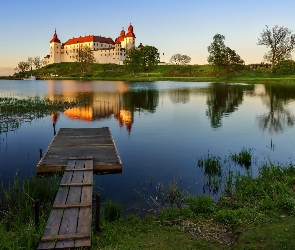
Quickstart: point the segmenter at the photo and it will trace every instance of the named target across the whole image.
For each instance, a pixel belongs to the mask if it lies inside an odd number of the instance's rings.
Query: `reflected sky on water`
[[[99,127],[109,127],[113,136],[123,163],[123,174],[95,176],[96,185],[105,198],[122,203],[125,208],[138,204],[147,195],[155,195],[155,188],[158,182],[167,183],[175,178],[183,190],[193,184],[190,192],[194,194],[213,194],[212,187],[207,185],[203,170],[197,167],[198,158],[211,154],[224,159],[234,152],[238,152],[244,147],[253,149],[254,157],[259,164],[269,160],[286,164],[294,161],[295,139],[294,117],[295,113],[295,87],[288,85],[261,85],[210,83],[166,82],[137,83],[89,81],[0,81],[0,97],[13,97],[22,98],[38,96],[52,101],[65,100],[82,102],[83,105],[39,119],[21,123],[18,129],[0,134],[0,171],[2,181],[7,185],[17,170],[22,178],[34,174],[39,158],[39,148],[45,151],[54,136],[52,122],[56,122],[56,131],[60,128]],[[229,170],[245,172],[243,168],[232,163],[226,163],[223,168],[223,173]],[[251,172],[257,175],[257,166],[252,164]],[[221,194],[219,189],[214,196]]]

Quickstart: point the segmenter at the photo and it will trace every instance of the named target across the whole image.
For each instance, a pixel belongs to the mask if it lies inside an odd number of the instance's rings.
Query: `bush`
[[[162,221],[172,221],[180,219],[184,219],[189,218],[193,216],[193,214],[189,207],[178,208],[172,207],[173,208],[163,209],[165,210],[160,210],[159,215],[159,219]]]
[[[189,198],[188,203],[188,205],[190,209],[193,213],[197,215],[199,214],[208,215],[214,213],[216,208],[216,204],[212,197],[206,196],[199,196],[197,197],[193,197]]]
[[[215,221],[223,224],[229,227],[234,228],[240,225],[241,221],[238,217],[236,212],[232,210],[227,210],[228,209],[224,210],[219,210],[214,217],[214,219]]]
[[[281,75],[291,75],[295,74],[295,62],[292,60],[285,60],[280,62],[275,65],[272,71],[274,74]]]

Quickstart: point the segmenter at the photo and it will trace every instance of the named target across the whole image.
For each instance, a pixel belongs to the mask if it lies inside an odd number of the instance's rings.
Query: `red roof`
[[[131,23],[130,24],[128,28],[128,33],[124,36],[127,37],[134,37],[135,39],[135,34],[133,32],[133,27]]]
[[[50,43],[55,42],[60,43],[60,41],[57,36],[56,31],[55,32],[52,39],[51,39]]]
[[[105,37],[89,35],[89,36],[80,37],[74,38],[69,39],[64,45],[70,45],[80,43],[93,42],[97,42],[110,44],[114,45],[115,44],[113,40],[110,38],[105,38]]]

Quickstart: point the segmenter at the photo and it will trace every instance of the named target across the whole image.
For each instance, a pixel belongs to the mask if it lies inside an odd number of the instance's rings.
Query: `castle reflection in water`
[[[133,120],[133,112],[126,107],[123,94],[129,89],[128,85],[124,82],[107,82],[107,84],[94,84],[94,82],[83,82],[83,83],[75,81],[67,81],[55,82],[47,81],[47,94],[44,96],[51,101],[56,101],[60,100],[67,101],[74,101],[82,104],[78,106],[64,111],[65,116],[71,119],[76,119],[86,121],[98,120],[104,118],[109,118],[113,116],[117,119],[120,127],[125,125],[128,132],[131,131]],[[55,113],[51,115],[52,120],[56,123],[59,117],[59,113]]]

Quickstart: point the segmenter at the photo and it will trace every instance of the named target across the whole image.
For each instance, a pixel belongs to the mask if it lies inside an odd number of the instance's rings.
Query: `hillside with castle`
[[[85,46],[89,47],[93,52],[96,63],[103,64],[111,63],[118,64],[122,65],[125,59],[126,51],[127,50],[135,46],[135,39],[136,37],[133,31],[133,27],[130,22],[127,33],[125,33],[124,27],[121,31],[119,36],[114,41],[112,38],[92,35],[85,36],[75,37],[68,39],[66,43],[61,43],[55,30],[53,37],[50,41],[50,54],[45,57],[44,58],[46,65],[55,63],[68,62],[75,62],[75,55],[79,49]],[[141,48],[144,45],[140,44],[137,48]]]

